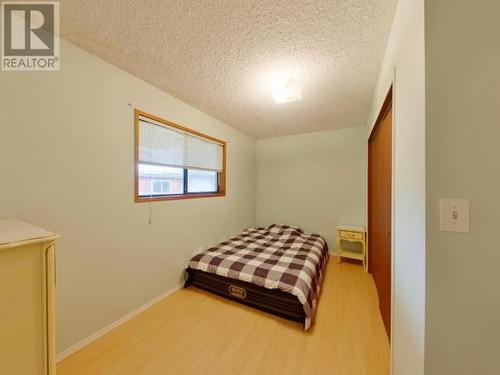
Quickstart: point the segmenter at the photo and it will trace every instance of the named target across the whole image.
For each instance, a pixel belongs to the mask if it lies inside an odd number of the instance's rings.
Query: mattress
[[[264,228],[250,228],[238,235],[193,257],[187,265],[188,279],[187,285],[194,285],[235,300],[290,319],[304,321],[304,328],[308,330],[314,319],[324,268],[328,258],[326,241],[320,235],[304,232],[298,228],[279,224],[274,224]],[[297,316],[297,301],[301,306],[302,313]],[[220,277],[210,277],[215,275]]]

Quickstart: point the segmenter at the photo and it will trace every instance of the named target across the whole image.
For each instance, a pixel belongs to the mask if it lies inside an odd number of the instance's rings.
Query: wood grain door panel
[[[391,283],[392,255],[391,242],[392,212],[392,110],[390,105],[385,105],[378,122],[370,137],[368,148],[368,212],[369,269],[376,284],[379,299],[379,304],[381,313],[387,333],[390,339],[391,323]]]

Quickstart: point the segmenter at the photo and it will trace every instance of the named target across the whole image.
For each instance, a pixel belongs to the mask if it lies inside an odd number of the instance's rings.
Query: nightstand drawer
[[[339,231],[339,234],[340,238],[347,239],[354,239],[363,240],[364,238],[364,233],[357,232],[343,231]]]

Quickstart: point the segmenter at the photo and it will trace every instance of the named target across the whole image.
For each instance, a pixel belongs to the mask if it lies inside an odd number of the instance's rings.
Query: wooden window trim
[[[134,168],[135,202],[140,203],[160,201],[178,200],[202,198],[217,197],[224,197],[226,194],[226,182],[227,178],[226,163],[226,142],[216,138],[161,118],[143,111],[134,108]],[[223,159],[223,167],[221,172],[219,172],[219,191],[215,193],[193,193],[178,195],[152,196],[150,197],[139,196],[139,172],[138,168],[139,164],[139,120],[141,116],[148,118],[166,127],[173,128],[222,145]]]

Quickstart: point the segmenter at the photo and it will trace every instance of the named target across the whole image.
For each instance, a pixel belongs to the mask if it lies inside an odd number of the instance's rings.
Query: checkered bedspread
[[[324,267],[328,259],[327,243],[320,235],[302,232],[299,228],[276,224],[263,228],[249,228],[239,235],[217,245],[193,257],[188,264],[187,268],[213,273],[225,277],[248,282],[269,289],[278,289],[296,296],[303,306],[306,317],[305,330],[309,329],[314,319],[317,298],[320,290]]]

